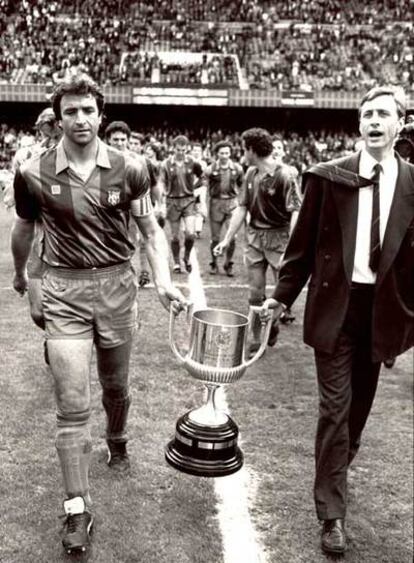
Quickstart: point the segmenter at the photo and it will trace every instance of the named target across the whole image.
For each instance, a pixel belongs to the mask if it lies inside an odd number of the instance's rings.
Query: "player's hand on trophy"
[[[172,310],[175,315],[177,315],[182,311],[187,309],[189,305],[188,301],[178,288],[172,285],[167,289],[158,288],[158,295],[160,300],[163,305],[168,311]]]
[[[223,239],[221,242],[216,245],[213,249],[213,253],[215,256],[219,256],[223,254],[229,243],[225,240],[227,239]]]
[[[270,317],[273,316],[273,318],[277,320],[279,318],[286,306],[280,302],[273,298],[267,298],[263,303],[259,311],[259,315],[262,323],[267,322]]]

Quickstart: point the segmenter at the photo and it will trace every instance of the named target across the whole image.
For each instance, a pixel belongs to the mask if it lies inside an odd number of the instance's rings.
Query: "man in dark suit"
[[[316,469],[314,492],[317,516],[323,522],[321,544],[324,552],[343,553],[346,547],[344,521],[346,513],[347,471],[360,445],[360,439],[374,399],[382,361],[402,353],[414,345],[414,166],[400,158],[394,151],[393,144],[404,124],[405,104],[400,92],[388,87],[377,87],[369,91],[362,99],[359,109],[359,129],[365,144],[362,150],[349,156],[314,166],[304,175],[303,186],[305,194],[297,222],[290,239],[274,295],[263,304],[262,319],[266,318],[271,308],[275,317],[292,304],[310,277],[304,321],[304,342],[314,348],[320,401],[315,449]]]

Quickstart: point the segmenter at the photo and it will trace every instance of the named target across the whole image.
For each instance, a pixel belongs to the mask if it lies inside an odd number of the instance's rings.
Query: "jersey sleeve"
[[[144,216],[149,215],[152,211],[152,205],[150,195],[150,178],[147,166],[144,159],[127,160],[126,181],[131,194],[131,200],[130,204],[131,208],[131,213],[135,216]]]
[[[38,202],[29,189],[26,181],[20,170],[16,170],[13,184],[16,212],[19,217],[30,221],[34,221],[39,218],[40,212]]]

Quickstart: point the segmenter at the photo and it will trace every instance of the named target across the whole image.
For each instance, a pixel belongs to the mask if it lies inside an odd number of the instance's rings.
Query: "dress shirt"
[[[364,188],[359,188],[358,205],[358,215],[357,224],[356,243],[352,281],[360,283],[375,283],[376,279],[376,274],[369,267],[370,241],[373,189],[372,185]],[[371,178],[374,174],[374,166],[379,163],[382,169],[380,176],[379,186],[380,200],[380,239],[382,245],[393,198],[398,174],[398,163],[393,153],[378,163],[366,150],[362,150],[360,155],[359,172],[360,176],[367,178]]]

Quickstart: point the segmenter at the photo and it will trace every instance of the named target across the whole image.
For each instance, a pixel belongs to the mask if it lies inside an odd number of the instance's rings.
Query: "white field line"
[[[254,501],[256,490],[256,484],[250,471],[244,465],[237,473],[224,477],[214,478],[215,491],[217,498],[218,520],[221,532],[223,545],[223,563],[267,563],[263,548],[260,543],[249,514],[249,504]],[[201,278],[195,249],[193,249],[191,256],[192,271],[189,275],[188,284],[190,294],[189,298],[193,305],[193,310],[199,310],[207,307],[203,284]],[[229,411],[223,386],[217,392],[217,406],[225,412]],[[212,287],[224,287],[219,284]]]

